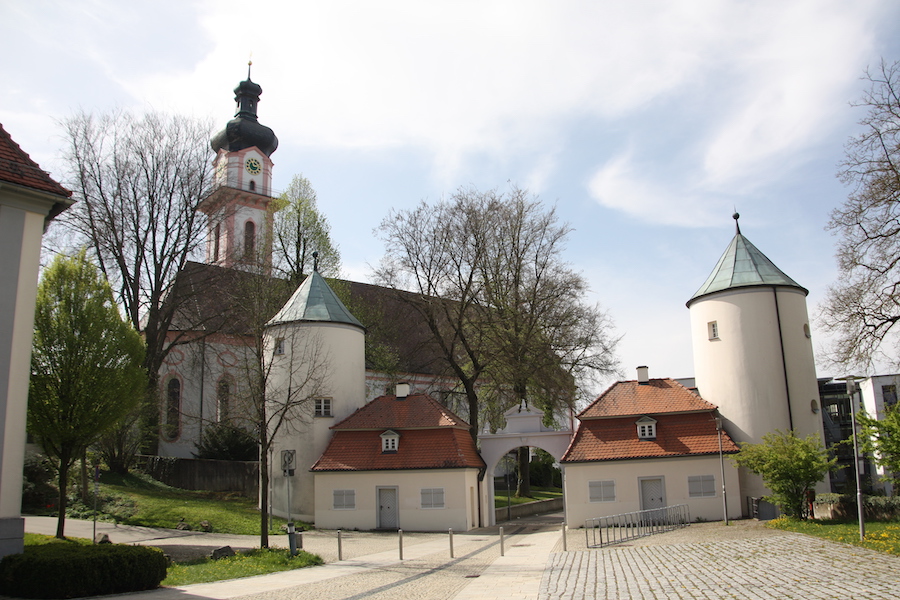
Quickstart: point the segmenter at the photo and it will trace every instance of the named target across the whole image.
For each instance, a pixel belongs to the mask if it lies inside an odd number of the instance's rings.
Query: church
[[[212,140],[216,187],[199,208],[208,218],[205,262],[191,264],[179,275],[173,293],[183,302],[169,336],[174,345],[160,373],[161,397],[159,454],[189,459],[206,427],[246,416],[248,369],[262,369],[268,415],[290,406],[273,436],[273,512],[330,527],[466,529],[494,523],[491,475],[501,456],[481,454],[468,435],[460,436],[467,426],[448,406],[455,385],[428,344],[429,335],[389,289],[349,282],[351,295],[383,309],[381,317],[398,323],[393,342],[403,355],[403,370],[384,374],[365,361],[366,329],[315,268],[295,290],[271,276],[272,156],[279,144],[273,130],[258,122],[257,108],[262,90],[248,75],[235,89],[236,115]],[[739,442],[757,442],[769,431],[794,429],[800,435],[823,434],[805,290],[742,236],[735,214],[736,234],[704,283],[688,301],[696,380],[650,379],[644,366],[635,380],[617,382],[578,415],[579,425],[549,449],[563,470],[567,523],[577,527],[583,519],[685,502],[703,519],[748,516],[749,500],[767,493],[759,477],[734,468],[721,457],[737,451]],[[512,417],[497,435],[529,441],[551,432],[517,430]]]

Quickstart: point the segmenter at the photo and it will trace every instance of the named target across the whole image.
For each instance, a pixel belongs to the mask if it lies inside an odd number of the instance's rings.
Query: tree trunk
[[[269,504],[269,454],[268,449],[269,443],[265,420],[264,418],[260,424],[260,458],[259,462],[260,476],[260,490],[259,490],[261,526],[260,533],[260,548],[269,548],[268,534]]]
[[[516,497],[531,497],[530,476],[530,463],[529,458],[530,456],[529,447],[519,447],[517,451],[518,457],[518,476]]]
[[[66,491],[67,493],[68,471],[72,461],[68,455],[64,453],[59,460],[59,467],[58,488],[59,492],[58,499],[58,521],[57,525],[56,538],[65,539],[64,532],[67,500]]]

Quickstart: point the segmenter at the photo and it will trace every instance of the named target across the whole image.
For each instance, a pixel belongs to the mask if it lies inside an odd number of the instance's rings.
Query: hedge
[[[165,555],[158,548],[115,544],[82,545],[76,546],[56,544],[25,546],[24,553],[5,556],[0,563],[0,594],[22,598],[32,598],[61,599],[138,591],[157,588],[166,575],[167,563]]]

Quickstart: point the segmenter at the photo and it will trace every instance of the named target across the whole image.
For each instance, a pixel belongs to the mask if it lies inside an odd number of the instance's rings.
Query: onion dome
[[[261,87],[250,79],[249,67],[247,80],[241,82],[234,90],[237,105],[234,119],[230,120],[225,127],[212,138],[211,145],[214,152],[224,150],[232,152],[255,146],[269,157],[277,149],[278,140],[272,129],[263,125],[258,122],[257,107],[262,91]]]

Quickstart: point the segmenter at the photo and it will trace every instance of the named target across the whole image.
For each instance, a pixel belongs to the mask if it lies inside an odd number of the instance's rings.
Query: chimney
[[[406,398],[409,394],[410,389],[410,385],[405,382],[398,382],[395,387],[395,393],[397,400],[402,400]]]
[[[649,376],[648,372],[649,370],[647,366],[637,366],[637,380],[640,385],[647,385],[649,382]]]

